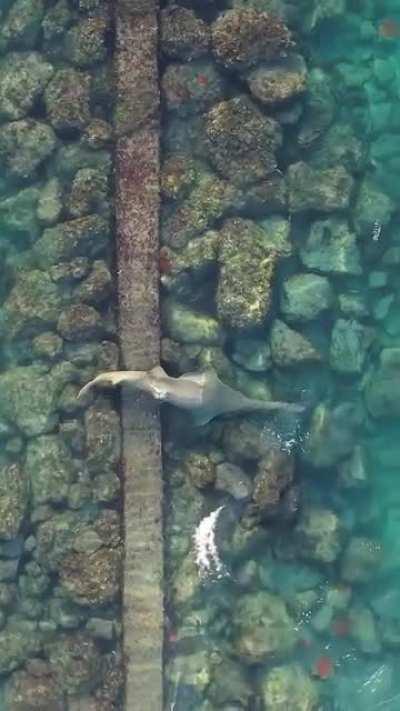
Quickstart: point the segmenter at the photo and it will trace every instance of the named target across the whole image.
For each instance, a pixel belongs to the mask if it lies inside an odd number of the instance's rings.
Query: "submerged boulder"
[[[295,539],[298,546],[299,555],[303,558],[325,563],[332,563],[337,559],[342,549],[344,529],[342,523],[337,515],[334,511],[320,507],[311,507],[302,511],[300,519],[295,529]]]
[[[334,302],[334,292],[327,278],[314,274],[297,274],[290,277],[283,282],[281,300],[281,310],[285,319],[289,322],[304,322],[312,320],[318,317],[324,312],[331,308]]]
[[[11,121],[21,119],[28,115],[37,100],[41,95],[52,76],[54,71],[52,65],[45,60],[40,54],[35,52],[23,53],[12,52],[0,61],[0,119]]]
[[[35,171],[52,153],[56,146],[56,137],[51,127],[41,121],[24,119],[24,120],[10,122],[0,128],[0,162],[12,177],[28,179],[32,177]]]
[[[235,218],[225,222],[220,233],[220,241],[219,258],[220,270],[218,278],[217,297],[217,312],[222,322],[231,328],[238,329],[243,329],[261,326],[265,319],[271,307],[273,278],[277,261],[277,254],[270,248],[263,230],[255,223],[249,220]]]
[[[258,12],[252,8],[229,10],[221,14],[211,27],[213,52],[216,59],[229,69],[246,69],[262,61],[269,61],[283,56],[292,43],[290,32],[281,19],[264,12]]]
[[[286,368],[295,367],[299,365],[321,361],[321,355],[306,337],[297,331],[289,327],[282,321],[275,319],[271,327],[270,340],[272,359],[277,367]]]
[[[266,179],[277,167],[277,160],[275,154],[282,142],[282,134],[278,121],[264,115],[254,103],[247,96],[242,95],[223,101],[213,106],[206,116],[205,127],[210,161],[219,173],[229,180],[240,186],[249,184]]]
[[[313,223],[305,243],[300,249],[300,257],[304,265],[309,268],[324,273],[351,275],[360,275],[362,272],[360,251],[357,244],[356,235],[350,230],[346,221],[334,218]]]
[[[261,689],[266,709],[270,709],[274,711],[317,711],[320,706],[318,690],[317,686],[306,673],[300,664],[288,664],[270,669],[261,681]]]
[[[46,272],[39,270],[19,271],[14,285],[4,305],[5,316],[8,323],[8,332],[10,337],[25,337],[34,335],[56,324],[62,310],[62,299],[59,287],[54,283]]]
[[[27,511],[29,492],[29,485],[25,470],[23,470],[16,464],[2,466],[0,469],[0,539],[4,539],[9,540],[15,538],[19,532]]]
[[[323,170],[314,169],[305,162],[299,162],[289,166],[287,176],[289,195],[289,208],[293,213],[297,213],[310,210],[321,212],[329,212],[337,210],[345,210],[349,207],[354,183],[353,179],[347,171],[341,166],[337,166]]]
[[[235,635],[233,645],[234,653],[246,663],[257,664],[277,655],[290,653],[296,644],[297,640],[296,626],[290,616],[283,600],[279,597],[264,591],[254,593],[244,594],[237,599],[232,617]]]
[[[47,435],[34,438],[28,445],[26,457],[25,471],[30,478],[32,494],[35,505],[46,503],[60,503],[65,502],[69,489],[74,477],[74,471],[73,464],[66,446],[58,435]]]

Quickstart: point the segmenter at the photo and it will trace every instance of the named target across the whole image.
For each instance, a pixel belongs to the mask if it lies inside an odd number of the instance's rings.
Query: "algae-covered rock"
[[[282,142],[282,135],[280,127],[277,121],[264,115],[248,97],[242,95],[221,102],[212,107],[206,117],[205,127],[210,161],[223,176],[239,185],[247,185],[267,178],[277,167],[277,162],[275,154]]]
[[[199,172],[197,164],[186,156],[178,153],[167,157],[162,164],[160,180],[160,187],[162,195],[168,199],[180,199],[186,196],[195,182]]]
[[[6,625],[0,632],[0,673],[7,674],[16,669],[22,666],[33,656],[37,654],[41,651],[42,643],[42,636],[35,623],[25,620],[14,618],[10,618]]]
[[[303,453],[305,460],[316,468],[330,468],[352,453],[357,434],[362,421],[362,414],[357,406],[349,402],[344,402],[331,409],[324,403],[320,403],[315,409],[312,415],[307,439]]]
[[[346,221],[332,218],[328,220],[313,222],[304,246],[300,248],[300,256],[303,263],[308,268],[325,273],[358,275],[362,273],[360,252],[357,244],[356,235],[350,230]]]
[[[0,469],[0,539],[14,539],[18,534],[25,516],[28,504],[29,490],[29,485],[25,470],[23,470],[16,464],[2,466]]]
[[[300,123],[298,138],[298,142],[301,147],[307,148],[323,135],[331,124],[334,118],[336,110],[336,98],[333,83],[329,74],[318,67],[311,69],[308,76],[307,91],[304,101],[304,107],[303,116]]]
[[[107,21],[106,17],[99,13],[88,17],[82,18],[66,33],[65,40],[65,53],[68,60],[73,64],[81,68],[85,68],[90,67],[105,60],[107,55],[106,37],[107,29]]]
[[[289,197],[289,209],[294,213],[312,210],[323,212],[329,212],[337,210],[346,210],[349,206],[353,188],[353,180],[349,173],[340,165],[322,170],[315,169],[303,161],[289,166],[287,174]]]
[[[93,305],[100,304],[111,297],[113,284],[110,272],[105,262],[101,260],[95,260],[90,273],[86,279],[81,282],[74,292],[74,296],[80,300]]]
[[[46,272],[39,270],[19,271],[14,285],[4,305],[4,311],[8,325],[8,332],[10,337],[33,335],[56,324],[62,310],[62,297],[59,289]]]
[[[91,168],[82,168],[75,174],[67,204],[69,214],[73,217],[81,217],[90,213],[102,213],[106,212],[108,205],[107,199],[108,193],[108,176],[102,172]]]
[[[91,407],[86,410],[85,417],[86,445],[87,449],[87,463],[90,469],[95,472],[114,466],[118,463],[120,455],[120,423],[118,415],[113,409],[106,408]]]
[[[77,256],[93,257],[99,255],[104,249],[107,243],[110,232],[110,227],[108,221],[97,215],[90,215],[62,223],[44,230],[42,236],[35,244],[33,250],[38,262],[42,268],[46,268],[65,260],[70,260]]]
[[[227,11],[221,14],[213,24],[211,28],[212,38],[212,48],[216,59],[229,69],[246,69],[262,61],[269,61],[283,56],[292,43],[290,32],[281,19],[276,16],[258,12],[252,9],[237,9]]]
[[[265,708],[274,711],[317,711],[320,704],[318,690],[316,685],[299,664],[291,664],[272,668],[264,677],[261,682],[261,690]]]
[[[18,121],[13,121],[4,125],[0,129],[0,162],[10,175],[17,178],[31,178],[36,170],[54,151],[56,144],[56,137],[51,127],[44,123],[33,119],[25,119]]]
[[[303,322],[312,320],[318,317],[324,312],[331,308],[334,302],[334,292],[327,278],[313,274],[298,274],[288,278],[283,282],[281,300],[281,310],[284,317],[288,322]]]
[[[368,349],[373,338],[373,333],[370,328],[364,326],[355,320],[337,319],[332,329],[330,349],[330,364],[333,369],[340,373],[347,374],[361,374],[365,365]]]
[[[307,67],[303,58],[299,55],[291,55],[275,64],[262,65],[251,71],[246,77],[249,88],[252,95],[268,107],[273,107],[289,101],[296,98],[306,90],[307,72]]]
[[[396,208],[394,201],[377,186],[374,182],[369,179],[365,179],[361,184],[354,210],[354,224],[358,233],[366,237],[372,236],[375,225],[384,226],[389,222]]]
[[[324,135],[320,141],[315,146],[309,158],[309,162],[313,167],[321,169],[331,168],[338,165],[342,165],[347,170],[351,173],[359,173],[365,167],[366,159],[366,148],[362,141],[358,138],[350,124],[344,123],[335,123]]]
[[[28,665],[28,670],[16,671],[7,682],[5,692],[5,698],[8,711],[65,711],[65,701],[64,694],[49,667],[46,663],[36,660]]]
[[[365,487],[368,483],[369,477],[369,472],[368,459],[365,447],[362,445],[356,445],[350,457],[339,465],[339,481],[341,486],[346,489],[357,489]]]
[[[242,666],[233,660],[228,658],[222,658],[220,662],[213,665],[211,680],[210,684],[207,690],[207,696],[215,705],[215,709],[228,708],[247,708],[253,695],[253,691],[251,687],[245,671]]]
[[[366,405],[371,415],[376,418],[385,418],[398,417],[400,413],[400,349],[396,348],[387,348],[382,350],[378,365],[370,371],[364,385],[364,390]]]
[[[215,318],[211,316],[193,310],[170,299],[164,302],[163,309],[163,321],[165,330],[167,335],[178,342],[190,344],[195,343],[206,345],[219,345],[223,340],[223,331]]]
[[[42,29],[45,42],[54,44],[59,43],[66,31],[73,21],[73,14],[70,6],[67,0],[57,0],[54,5],[52,4],[47,11],[42,22]]]
[[[10,53],[0,61],[0,120],[13,121],[26,117],[42,93],[52,76],[54,71],[52,65],[35,52],[25,53]]]
[[[91,306],[81,303],[72,306],[67,309],[62,311],[58,320],[57,329],[61,336],[66,340],[74,342],[97,336],[102,331],[102,320],[99,312]]]
[[[231,355],[232,360],[250,372],[263,372],[269,370],[272,364],[271,355],[269,344],[262,340],[250,338],[236,338],[234,342],[234,349]]]
[[[368,582],[376,577],[382,560],[382,546],[375,540],[362,536],[353,536],[350,540],[344,552],[341,563],[341,575],[342,579],[351,584]]]
[[[215,483],[216,475],[216,466],[211,457],[204,453],[196,452],[191,452],[185,459],[183,464],[185,471],[189,477],[192,484],[198,488],[203,489],[211,486]]]
[[[173,4],[162,10],[160,17],[160,36],[161,50],[163,54],[170,58],[190,61],[208,53],[210,42],[210,32],[207,24],[197,16],[192,10]]]
[[[252,221],[235,218],[225,222],[220,233],[219,263],[220,267],[216,299],[218,315],[223,323],[232,328],[237,329],[251,328],[262,325],[270,309],[272,297],[272,283],[278,255],[269,247],[264,230]]]
[[[59,132],[82,130],[89,121],[90,117],[90,112],[89,103],[90,93],[89,76],[73,69],[61,69],[56,72],[46,88],[45,95],[46,112],[50,122],[54,129]]]
[[[40,193],[38,189],[34,187],[30,187],[16,192],[0,202],[0,227],[4,232],[5,236],[16,238],[21,237],[31,240],[36,238],[39,230],[36,213],[37,206]]]
[[[51,331],[45,332],[35,337],[32,342],[32,353],[39,358],[43,358],[51,360],[54,360],[61,356],[63,346],[62,339]]]
[[[340,519],[334,511],[320,507],[310,507],[302,511],[300,519],[295,529],[295,536],[299,554],[303,558],[313,560],[324,563],[331,563],[335,561],[342,550],[344,529]]]
[[[290,237],[291,227],[289,221],[277,215],[272,215],[262,220],[259,224],[265,232],[265,241],[280,257],[284,258],[292,255],[294,247]]]
[[[72,552],[65,557],[60,567],[60,585],[67,598],[80,605],[91,607],[108,604],[114,601],[119,592],[120,586],[121,562],[121,550],[102,547],[94,552]]]
[[[59,686],[67,695],[88,693],[98,685],[101,678],[101,659],[99,650],[92,638],[87,634],[80,632],[72,632],[60,636],[46,647],[46,652],[52,669],[57,679]]]
[[[237,189],[231,184],[206,171],[202,171],[188,197],[175,209],[171,212],[167,211],[161,222],[161,236],[163,243],[167,244],[174,248],[182,248],[194,237],[199,235],[210,227],[232,209],[237,202],[239,197]]]
[[[15,0],[2,23],[0,34],[0,48],[4,50],[12,48],[19,49],[31,49],[35,47],[40,31],[42,18],[44,14],[45,6],[44,0]]]
[[[223,98],[225,85],[224,79],[217,71],[213,63],[208,60],[199,59],[189,63],[172,63],[168,65],[162,77],[161,83],[162,95],[168,110],[176,112],[182,116],[186,116],[201,113]]]
[[[246,594],[239,597],[235,605],[232,617],[235,636],[233,646],[235,654],[247,663],[256,664],[275,656],[290,653],[293,649],[297,641],[297,634],[294,622],[290,617],[285,604],[279,597],[266,592],[259,592]]]
[[[270,343],[272,359],[276,366],[283,368],[288,368],[309,363],[321,361],[321,355],[307,338],[297,331],[289,327],[282,321],[275,319],[272,325],[270,335]]]
[[[62,194],[62,187],[60,181],[56,178],[50,178],[41,190],[37,208],[37,217],[40,222],[47,226],[55,224],[58,220],[63,209]]]
[[[261,460],[258,465],[256,475],[254,479],[254,484],[252,496],[252,512],[264,518],[269,518],[277,515],[280,510],[280,504],[283,496],[288,487],[292,483],[294,471],[294,461],[293,456],[289,453],[284,451],[276,445]]]
[[[26,456],[25,471],[30,478],[32,494],[35,505],[46,503],[62,503],[67,498],[69,487],[74,477],[73,464],[67,449],[58,435],[46,435],[32,439],[28,444]]]
[[[0,415],[11,421],[27,436],[35,436],[49,432],[54,428],[58,421],[57,406],[57,399],[63,385],[74,377],[72,368],[66,368],[64,373],[52,368],[51,372],[39,365],[33,365],[12,368],[0,375],[0,389],[2,393],[0,404]]]

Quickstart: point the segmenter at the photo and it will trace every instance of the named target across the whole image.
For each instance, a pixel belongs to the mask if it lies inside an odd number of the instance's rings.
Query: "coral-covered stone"
[[[41,23],[45,9],[45,4],[44,0],[14,0],[5,18],[2,22],[0,33],[0,49],[31,49],[35,47],[41,28]]]
[[[0,539],[12,539],[16,537],[19,532],[27,511],[29,492],[29,484],[25,470],[23,470],[16,464],[2,466],[0,469]]]
[[[103,251],[107,243],[110,231],[109,222],[100,216],[96,215],[90,215],[62,223],[44,230],[43,235],[34,245],[34,252],[42,268],[46,268],[65,260],[70,260],[76,257],[95,257]]]
[[[297,641],[296,627],[288,612],[284,601],[275,595],[263,591],[255,593],[245,594],[238,597],[232,616],[235,632],[235,638],[233,644],[235,654],[247,663],[256,664],[276,655],[291,653]]]
[[[269,246],[263,230],[253,222],[236,218],[225,222],[220,234],[219,262],[220,266],[217,291],[217,308],[219,316],[224,324],[232,328],[239,329],[255,327],[262,325],[270,309],[272,296],[272,285],[277,259],[277,255]]]
[[[295,213],[310,210],[329,212],[337,210],[343,210],[348,209],[353,190],[354,181],[347,171],[340,165],[323,170],[316,170],[306,163],[300,162],[290,165],[287,174],[289,197],[289,209]]]
[[[281,104],[296,98],[305,92],[307,80],[307,68],[303,58],[299,55],[294,55],[287,59],[283,60],[279,63],[258,67],[249,73],[246,78],[251,94],[257,99],[267,106],[273,106]]]
[[[61,439],[56,435],[45,435],[34,439],[28,444],[26,458],[25,471],[30,478],[33,500],[35,505],[51,502],[58,503],[65,501],[68,494],[69,487],[74,477],[73,464],[68,451]]]
[[[48,85],[45,92],[46,111],[50,122],[54,129],[59,132],[82,130],[89,121],[90,117],[89,99],[90,97],[90,80],[88,75],[71,69],[60,69],[56,73]]]
[[[308,339],[300,333],[289,327],[281,320],[275,319],[271,328],[270,338],[270,342],[272,358],[276,366],[284,368],[294,367],[303,364],[321,361],[321,355]]]
[[[108,26],[106,17],[101,14],[93,14],[95,15],[83,18],[68,31],[65,37],[65,52],[68,59],[71,63],[81,68],[85,68],[90,67],[105,60],[107,55],[106,36]]]
[[[9,323],[9,333],[10,337],[35,335],[42,330],[56,324],[62,310],[62,298],[59,288],[53,282],[47,273],[39,270],[19,271],[15,284],[10,293],[4,307],[6,317]]]
[[[40,668],[34,669],[30,671],[23,670],[15,672],[7,683],[5,695],[7,707],[10,711],[65,711],[65,703],[64,694],[61,689],[58,682],[47,665],[42,661]],[[29,667],[33,667],[32,663]]]
[[[44,123],[34,120],[22,120],[11,122],[0,128],[0,162],[12,177],[23,178],[31,178],[36,170],[52,153],[56,146],[56,137],[51,127]]]
[[[101,318],[99,313],[91,306],[84,304],[76,304],[63,311],[60,315],[57,325],[57,330],[64,339],[71,341],[77,341],[96,336],[101,330]]]
[[[198,60],[184,64],[169,64],[164,73],[161,82],[162,93],[167,109],[184,115],[203,112],[217,101],[222,99],[224,94],[224,80],[210,61]]]
[[[266,179],[278,167],[275,153],[282,143],[282,136],[279,124],[273,119],[265,116],[247,96],[238,96],[215,105],[207,114],[205,127],[210,160],[217,170],[226,178],[239,185],[245,185]]]
[[[282,20],[267,13],[259,12],[252,9],[237,9],[222,13],[212,25],[212,44],[214,55],[225,67],[244,69],[263,61],[269,61],[283,55],[292,44],[290,33]]]
[[[0,119],[13,121],[27,116],[42,93],[52,76],[54,71],[52,65],[46,61],[37,52],[24,53],[10,53],[0,61]]]
[[[121,551],[103,547],[93,552],[74,552],[66,556],[62,563],[60,571],[60,584],[67,597],[77,604],[92,607],[111,603],[116,597],[119,591],[121,567]]]
[[[168,57],[175,59],[190,61],[207,53],[210,45],[210,32],[206,23],[195,15],[194,11],[173,4],[162,10],[160,17],[160,34],[161,51]]]
[[[69,694],[81,694],[93,690],[99,683],[101,676],[101,662],[100,653],[94,641],[89,635],[79,632],[73,632],[58,637],[46,647],[46,651],[51,668],[57,679],[60,689]]]

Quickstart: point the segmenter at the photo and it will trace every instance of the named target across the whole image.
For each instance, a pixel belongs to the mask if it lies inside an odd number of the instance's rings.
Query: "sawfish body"
[[[195,373],[188,373],[175,378],[168,375],[159,365],[148,371],[113,371],[99,375],[82,388],[78,396],[79,397],[93,387],[100,386],[109,386],[113,387],[120,384],[129,385],[137,389],[148,393],[156,399],[162,402],[168,403],[182,409],[190,411],[196,424],[205,425],[219,415],[242,412],[261,411],[272,413],[280,411],[292,413],[301,413],[304,409],[303,405],[273,401],[266,401],[249,398],[222,382],[213,370]]]

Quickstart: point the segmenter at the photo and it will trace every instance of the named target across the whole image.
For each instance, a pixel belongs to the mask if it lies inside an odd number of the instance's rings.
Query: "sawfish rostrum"
[[[93,387],[112,387],[123,384],[148,393],[155,399],[175,406],[190,412],[197,425],[205,425],[219,415],[256,411],[271,413],[282,411],[296,414],[303,412],[305,406],[275,401],[266,401],[249,398],[222,382],[213,370],[185,374],[178,377],[171,377],[159,365],[148,371],[112,371],[100,374],[81,389],[78,398]]]

